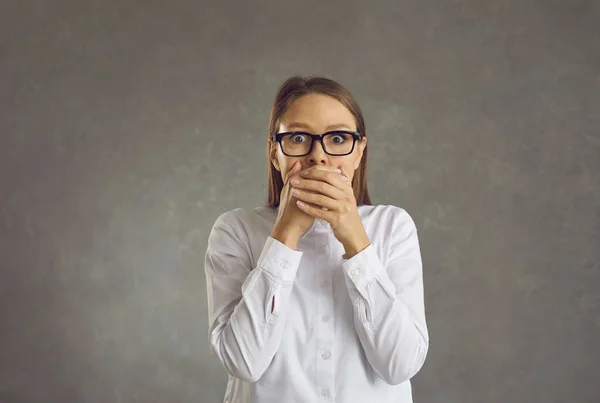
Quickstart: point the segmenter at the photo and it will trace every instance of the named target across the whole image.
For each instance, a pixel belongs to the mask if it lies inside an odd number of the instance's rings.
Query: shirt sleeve
[[[209,337],[212,352],[221,362],[230,375],[248,382],[256,382],[262,375],[272,360],[281,342],[291,290],[303,252],[293,250],[272,237],[268,237],[255,267],[253,267],[247,233],[240,222],[230,214],[225,213],[218,218],[210,232],[205,259],[205,269],[207,282]]]
[[[396,385],[409,380],[419,371],[424,363],[428,349],[429,339],[425,316],[422,263],[416,227],[412,219],[405,210],[399,209],[395,217],[395,226],[391,235],[389,256],[384,267],[373,244],[349,259],[344,259],[343,264],[348,291],[353,304],[355,328],[369,362],[377,374],[389,384]]]

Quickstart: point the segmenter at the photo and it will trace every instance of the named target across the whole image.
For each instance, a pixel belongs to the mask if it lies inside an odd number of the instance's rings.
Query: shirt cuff
[[[263,269],[281,280],[285,282],[293,282],[297,272],[303,252],[293,250],[286,245],[275,239],[269,236],[266,241],[257,263],[257,266]]]
[[[374,246],[371,243],[369,246],[349,259],[343,260],[342,267],[351,283],[359,290],[363,289],[377,277],[384,269],[384,268],[377,254]]]

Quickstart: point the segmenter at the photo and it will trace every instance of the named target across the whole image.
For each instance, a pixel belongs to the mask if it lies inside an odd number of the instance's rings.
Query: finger
[[[334,166],[328,165],[316,165],[314,166],[309,168],[309,169],[314,170],[330,171],[340,173],[343,171],[341,169]]]
[[[322,181],[327,183],[345,192],[347,191],[350,186],[349,179],[344,175],[340,173],[323,170],[305,170],[300,173],[301,178],[305,179],[309,179]]]
[[[284,178],[283,176],[283,180],[284,184],[287,184],[289,180],[291,171],[292,171],[295,165],[295,163],[290,170],[286,172]]]
[[[293,166],[289,176],[290,178],[293,176],[297,175],[302,169],[302,165],[300,161],[296,161]]]
[[[329,165],[315,165],[305,169],[301,172],[301,175],[308,172],[315,171],[335,172],[339,173],[343,172],[339,168]]]
[[[315,209],[320,209],[327,210],[327,208],[311,204],[305,201],[303,203]],[[296,203],[296,205],[298,201],[301,201],[294,196],[293,195],[292,201],[293,199]]]
[[[326,182],[318,180],[294,178],[295,180],[291,183],[294,188],[300,189],[314,193],[324,195],[329,197],[335,200],[341,200],[347,195],[344,191]]]
[[[297,199],[296,203],[300,209],[310,216],[315,218],[319,218],[329,222],[332,218],[333,213],[325,209],[312,206],[307,203]]]
[[[342,172],[341,171],[341,175],[346,182],[351,185],[350,178],[349,180],[349,175],[347,174],[343,168],[340,168]]]
[[[292,191],[292,195],[296,198],[312,205],[329,210],[335,210],[339,209],[340,201],[336,200],[322,194],[310,192],[294,188]]]
[[[296,161],[292,166],[292,168],[286,174],[286,178],[284,182],[284,184],[287,184],[291,178],[293,176],[298,173],[301,169],[301,165],[300,161]]]
[[[328,165],[317,165],[313,166],[303,170],[303,171],[298,173],[297,171],[292,174],[289,175],[289,180],[293,179],[293,175],[298,177],[295,179],[300,179],[301,176],[307,172],[314,170],[319,170],[327,172],[331,172],[332,171],[336,172],[341,173],[341,169]],[[301,170],[301,165],[298,161],[298,169]]]

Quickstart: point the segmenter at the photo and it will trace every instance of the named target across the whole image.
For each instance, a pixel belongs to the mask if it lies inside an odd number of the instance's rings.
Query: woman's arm
[[[289,298],[302,254],[271,237],[267,239],[255,268],[252,263],[248,234],[242,225],[239,214],[243,213],[243,209],[237,209],[219,216],[210,232],[205,260],[207,284],[209,327],[209,337],[212,351],[222,363],[229,374],[249,382],[256,382],[262,375],[272,360],[280,344],[284,327]]]
[[[422,264],[416,226],[406,211],[398,208],[395,218],[395,227],[391,235],[390,255],[385,268],[372,244],[343,263],[348,291],[354,307],[354,317],[355,327],[367,358],[376,373],[389,384],[396,385],[412,378],[420,369],[424,363],[428,349],[429,339],[425,318]]]

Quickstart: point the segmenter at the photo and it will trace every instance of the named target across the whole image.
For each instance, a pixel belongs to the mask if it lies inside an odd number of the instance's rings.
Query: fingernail
[[[342,172],[341,169],[337,168],[335,171],[335,172],[340,173]]]
[[[348,178],[347,177],[342,175],[342,177],[344,181],[348,182]]]
[[[291,183],[294,185],[297,185],[301,182],[297,179],[293,179],[292,181],[291,179]]]
[[[304,171],[299,174],[302,176],[306,176],[307,175],[307,171]]]

